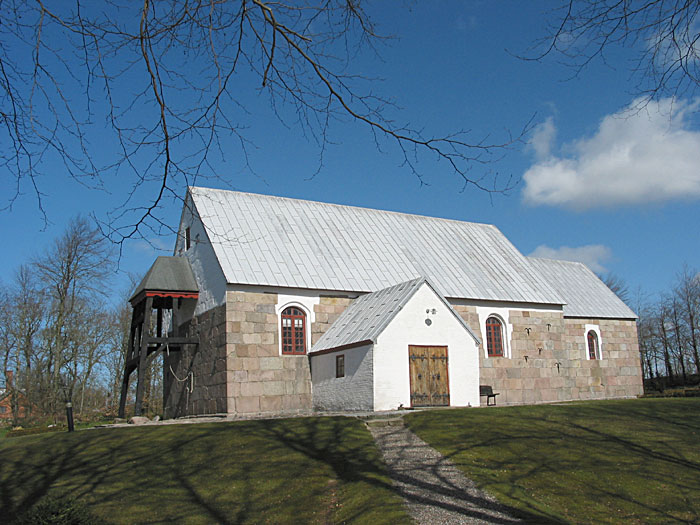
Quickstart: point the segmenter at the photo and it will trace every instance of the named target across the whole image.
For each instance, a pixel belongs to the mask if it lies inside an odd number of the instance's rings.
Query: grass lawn
[[[55,433],[0,439],[0,516],[9,521],[47,495],[71,495],[84,502],[99,516],[113,523],[159,523],[170,521],[193,523],[325,523],[357,521],[371,523],[405,523],[409,521],[399,497],[394,493],[370,434],[362,423],[355,418],[308,418],[222,423],[86,430],[72,433]]]
[[[457,464],[465,473],[502,502],[543,523],[700,523],[700,398],[682,399],[652,399],[575,403],[571,404],[448,410],[416,413],[406,417],[405,422],[415,433]]]

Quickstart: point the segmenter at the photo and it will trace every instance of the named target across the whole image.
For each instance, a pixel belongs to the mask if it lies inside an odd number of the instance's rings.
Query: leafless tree
[[[551,15],[549,34],[536,45],[537,51],[524,58],[537,61],[549,55],[558,55],[564,59],[564,63],[572,67],[576,76],[594,61],[599,60],[608,63],[609,56],[621,48],[631,49],[637,58],[632,62],[631,69],[637,80],[637,89],[645,101],[666,96],[692,96],[698,93],[700,82],[700,4],[696,1],[642,0],[568,0],[560,5]]]
[[[699,355],[700,337],[700,273],[696,272],[685,265],[678,277],[678,281],[674,291],[676,297],[679,304],[679,308],[686,327],[687,337],[695,366],[696,374],[700,375],[700,359]]]
[[[700,337],[700,274],[686,265],[678,275],[674,287],[655,302],[646,302],[638,307],[639,318],[638,325],[639,342],[645,377],[667,376],[671,384],[693,384],[700,380],[700,371],[698,366],[697,349]]]
[[[41,180],[50,165],[54,177],[57,163],[71,176],[88,187],[115,192],[122,202],[106,216],[106,231],[116,242],[164,229],[158,210],[165,197],[182,197],[184,186],[214,173],[213,158],[223,159],[235,146],[245,160],[250,144],[245,132],[249,109],[242,94],[264,95],[283,126],[297,126],[319,146],[320,170],[333,125],[339,121],[360,123],[381,149],[394,148],[406,169],[422,178],[416,163],[425,154],[461,178],[465,185],[496,192],[511,187],[510,181],[499,181],[489,171],[479,175],[471,169],[499,156],[498,152],[522,138],[520,133],[497,140],[485,136],[474,138],[466,129],[436,136],[397,122],[406,120],[388,98],[376,95],[376,82],[353,70],[353,60],[385,41],[360,0],[219,1],[207,0],[81,2],[77,0],[53,3],[6,0],[0,6],[0,165],[14,176],[14,191],[9,203],[30,187],[43,210]]]
[[[686,334],[686,326],[684,325],[680,310],[680,306],[677,297],[673,296],[668,299],[667,310],[669,314],[669,319],[668,328],[672,338],[672,350],[675,360],[680,366],[680,371],[685,384],[687,380],[686,355],[687,349],[686,343],[687,339]]]
[[[663,359],[666,370],[666,374],[673,382],[674,375],[674,371],[672,363],[672,343],[670,331],[670,315],[668,305],[660,305],[656,319],[658,332],[660,336],[660,340],[663,354]]]
[[[108,407],[108,394],[113,378],[119,384],[129,327],[130,309],[125,305],[117,311],[106,306],[106,292],[110,290],[109,278],[111,246],[88,219],[78,217],[73,219],[64,234],[36,260],[19,268],[12,281],[0,289],[0,373],[6,377],[11,370],[16,377],[11,387],[13,415],[16,423],[22,413],[41,419],[48,417],[55,420],[63,417],[63,402],[66,396],[74,402],[76,416],[89,416]]]
[[[119,405],[119,399],[124,371],[130,333],[132,309],[128,303],[126,297],[119,305],[112,309],[111,316],[112,327],[110,340],[108,344],[109,351],[105,359],[105,364],[109,379],[108,383],[109,395],[108,410],[110,414],[117,414]]]
[[[49,372],[46,377],[49,411],[56,412],[63,396],[71,397],[78,379],[78,365],[80,352],[84,352],[87,346],[96,342],[86,340],[92,337],[92,325],[100,321],[95,303],[108,288],[106,280],[109,275],[109,252],[105,240],[94,226],[84,217],[76,217],[71,222],[66,231],[34,264],[43,286],[43,292],[47,306],[47,323],[44,329],[44,343],[46,347],[46,365]]]
[[[41,391],[33,380],[36,376],[37,364],[40,360],[41,348],[40,336],[45,317],[45,309],[37,286],[36,277],[31,266],[23,265],[17,271],[12,282],[4,289],[0,303],[0,314],[2,318],[0,325],[0,343],[4,347],[3,372],[7,378],[10,371],[14,372],[13,390],[11,402],[14,422],[18,421],[20,412],[19,393],[27,400],[25,410],[30,411],[41,398]]]
[[[620,277],[612,273],[608,273],[607,275],[600,277],[606,286],[617,295],[619,299],[628,305],[631,298],[630,296],[629,289],[625,281]]]

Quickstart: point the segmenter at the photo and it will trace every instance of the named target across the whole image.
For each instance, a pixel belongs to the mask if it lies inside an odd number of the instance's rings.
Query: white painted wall
[[[184,256],[189,259],[199,287],[199,298],[193,314],[198,315],[215,307],[224,304],[226,296],[226,280],[203,224],[197,213],[193,208],[191,200],[188,195],[183,211],[179,228],[174,254]],[[189,226],[191,242],[189,250],[185,246],[185,230]],[[178,316],[178,322],[184,322],[187,317],[183,311]]]
[[[477,344],[472,336],[456,318],[452,310],[446,306],[427,284],[424,283],[378,338],[374,351],[374,410],[394,410],[400,405],[407,407],[411,406],[408,345],[447,346],[450,401],[451,406],[479,406],[479,361]],[[432,323],[429,327],[424,321],[429,317]],[[430,310],[431,314],[426,314],[426,310]],[[434,308],[436,313],[432,314]]]
[[[313,404],[315,410],[373,410],[373,344],[317,355],[311,355],[310,360],[312,382]],[[345,355],[345,377],[336,378],[336,355]]]

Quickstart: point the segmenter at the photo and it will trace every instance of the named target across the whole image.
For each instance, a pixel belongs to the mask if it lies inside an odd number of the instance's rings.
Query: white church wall
[[[315,410],[373,410],[373,344],[310,356],[312,385],[313,405]],[[336,358],[340,355],[344,356],[344,364],[345,372],[344,377],[336,378]]]
[[[197,315],[210,310],[225,303],[226,295],[226,280],[215,253],[201,220],[188,197],[187,203],[184,207],[174,254],[187,257],[190,261],[191,266],[200,289],[198,302],[192,314]],[[186,230],[189,226],[190,230],[190,248],[186,247]],[[179,322],[186,321],[187,315],[183,312],[178,317]]]
[[[479,360],[476,342],[447,306],[440,299],[427,284],[424,284],[395,317],[378,338],[374,351],[374,410],[393,410],[400,406],[411,407],[408,345],[448,346],[448,365],[450,400],[451,406],[479,406]],[[431,320],[430,326],[425,323],[426,318]]]

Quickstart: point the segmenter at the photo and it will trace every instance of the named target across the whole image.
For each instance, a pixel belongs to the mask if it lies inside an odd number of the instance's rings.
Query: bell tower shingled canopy
[[[145,372],[152,357],[166,348],[170,351],[178,351],[183,344],[198,344],[198,340],[179,336],[173,323],[173,334],[164,334],[164,311],[173,311],[174,301],[197,300],[199,295],[199,289],[188,259],[183,257],[169,256],[159,256],[153,264],[129,300],[133,308],[131,326],[120,400],[119,417],[124,417],[130,375],[134,370],[138,370],[138,374],[134,415],[140,415],[142,411]],[[157,312],[153,323],[153,310]]]

